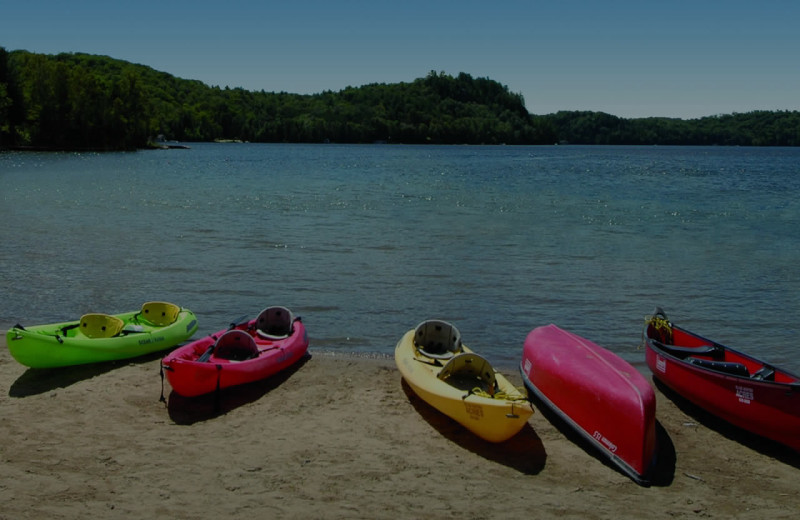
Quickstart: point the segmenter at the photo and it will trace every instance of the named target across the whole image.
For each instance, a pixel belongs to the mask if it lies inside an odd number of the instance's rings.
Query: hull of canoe
[[[742,429],[786,445],[800,452],[800,377],[780,368],[771,366],[756,358],[717,343],[671,324],[670,346],[662,342],[663,336],[655,334],[649,326],[645,332],[646,360],[654,378],[684,398],[710,413]]]
[[[520,369],[525,386],[540,400],[593,445],[603,455],[639,484],[648,485],[654,468],[656,455],[655,398],[653,389],[649,383],[634,367],[609,351],[584,338],[563,330],[554,325],[536,328],[526,337]]]

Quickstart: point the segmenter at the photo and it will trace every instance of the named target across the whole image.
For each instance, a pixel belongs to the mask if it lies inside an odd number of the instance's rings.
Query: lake
[[[669,147],[320,145],[211,143],[190,145],[191,149],[108,153],[0,152],[0,284],[6,291],[0,303],[0,328],[75,319],[85,312],[118,312],[136,309],[146,300],[169,300],[197,312],[201,334],[212,333],[245,314],[253,317],[267,305],[285,305],[304,318],[313,350],[389,356],[403,333],[429,317],[450,321],[461,331],[464,342],[500,367],[516,369],[525,337],[532,328],[552,322],[601,344],[641,367],[645,353],[639,348],[644,318],[660,305],[676,324],[800,372],[796,339],[800,309],[800,148]]]

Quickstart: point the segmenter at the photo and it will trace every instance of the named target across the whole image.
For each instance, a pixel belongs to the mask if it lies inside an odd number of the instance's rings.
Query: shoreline
[[[233,518],[252,518],[254,514],[286,518],[487,518],[519,516],[581,518],[640,518],[647,516],[733,518],[757,515],[792,519],[800,505],[800,488],[796,483],[800,461],[797,453],[723,424],[656,389],[661,448],[659,468],[652,487],[640,487],[581,444],[568,430],[558,428],[539,407],[520,434],[502,444],[484,442],[416,397],[403,381],[390,356],[309,351],[311,355],[293,368],[263,382],[223,391],[220,395],[186,399],[171,393],[167,382],[162,383],[166,403],[158,401],[162,386],[159,369],[164,352],[128,361],[45,370],[28,369],[10,358],[4,336],[0,342],[0,399],[5,433],[1,451],[4,467],[0,482],[1,518],[151,517],[156,518],[194,518],[224,515]],[[514,384],[521,385],[519,373],[500,369]]]

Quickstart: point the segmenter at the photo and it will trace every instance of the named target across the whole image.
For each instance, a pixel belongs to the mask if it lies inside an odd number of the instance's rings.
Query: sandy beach
[[[51,370],[29,370],[10,357],[4,338],[0,342],[1,417],[0,519],[144,518],[187,519],[212,518],[387,518],[461,519],[544,518],[607,519],[622,518],[796,518],[800,503],[800,457],[791,451],[725,426],[684,403],[677,404],[657,390],[661,457],[655,484],[642,488],[589,451],[575,437],[552,423],[539,408],[521,433],[503,444],[488,444],[416,398],[402,380],[392,358],[337,355],[315,351],[297,367],[262,383],[190,400],[171,393],[159,376],[161,354],[131,361]],[[519,373],[502,371],[519,385]]]

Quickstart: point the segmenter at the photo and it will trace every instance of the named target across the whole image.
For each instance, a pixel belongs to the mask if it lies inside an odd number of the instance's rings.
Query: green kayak
[[[115,315],[99,314],[86,314],[77,321],[25,327],[18,324],[7,331],[7,343],[10,353],[19,363],[32,368],[49,368],[126,359],[173,347],[189,339],[196,331],[198,327],[196,316],[191,311],[166,302],[146,302],[140,310]]]

